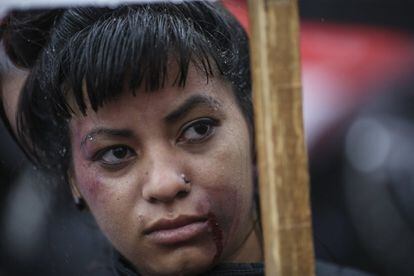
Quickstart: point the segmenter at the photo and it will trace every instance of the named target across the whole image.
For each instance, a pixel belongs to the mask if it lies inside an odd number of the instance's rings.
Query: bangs
[[[138,9],[133,7],[120,8],[115,12],[109,9],[97,10],[102,13],[98,21],[91,25],[86,26],[67,41],[58,54],[58,58],[52,62],[52,66],[57,66],[50,71],[58,73],[51,78],[52,86],[57,88],[51,95],[52,100],[56,102],[61,112],[70,118],[74,101],[82,114],[86,114],[86,100],[94,111],[127,89],[135,95],[137,89],[142,87],[147,91],[155,91],[164,87],[166,83],[183,87],[185,85],[190,64],[194,65],[199,72],[205,75],[207,81],[216,72],[222,74],[223,67],[219,64],[226,60],[226,51],[219,49],[214,41],[220,41],[220,44],[230,44],[229,35],[216,31],[216,24],[226,24],[219,18],[208,22],[197,22],[197,11],[202,14],[202,10],[192,8],[187,14],[184,8],[177,9],[174,5],[149,5]],[[170,71],[172,67],[176,68],[174,76]],[[74,10],[81,13],[89,12],[84,10]],[[53,48],[48,50],[54,52]]]

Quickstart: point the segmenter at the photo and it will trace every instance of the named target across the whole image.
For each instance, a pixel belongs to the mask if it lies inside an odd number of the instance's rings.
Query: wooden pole
[[[311,216],[310,212],[307,157],[304,140],[300,73],[298,8],[296,0],[249,0],[249,12],[251,31],[251,49],[254,105],[255,109],[256,139],[258,162],[263,231],[264,237],[264,251],[266,271],[266,275],[314,275],[314,258],[312,241]]]

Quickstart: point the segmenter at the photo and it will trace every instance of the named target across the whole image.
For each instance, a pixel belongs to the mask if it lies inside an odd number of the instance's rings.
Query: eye
[[[214,132],[218,123],[216,120],[209,118],[201,118],[203,119],[198,119],[190,122],[184,126],[182,131],[178,139],[178,143],[187,143],[194,144],[202,142],[209,138]]]
[[[136,154],[130,147],[122,145],[116,145],[118,146],[113,146],[109,148],[104,149],[98,152],[96,157],[94,159],[101,162],[101,163],[105,165],[114,166],[121,165],[127,162],[136,156]]]

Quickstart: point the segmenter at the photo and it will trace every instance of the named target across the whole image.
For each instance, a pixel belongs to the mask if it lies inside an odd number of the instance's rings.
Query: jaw
[[[135,259],[140,261],[134,264],[142,275],[196,275],[207,270],[213,266],[213,261],[216,250],[212,240],[208,239],[201,242],[195,245],[184,245],[174,249],[169,248],[165,248],[154,258],[148,260],[144,260],[141,255]]]
[[[224,261],[234,263],[255,263],[264,261],[263,257],[262,248],[262,236],[260,226],[258,221],[256,220],[251,227],[246,237],[241,244],[241,246],[235,252]]]

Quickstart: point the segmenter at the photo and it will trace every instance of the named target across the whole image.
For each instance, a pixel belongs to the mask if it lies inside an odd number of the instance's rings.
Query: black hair
[[[138,88],[144,87],[146,91],[156,91],[165,85],[170,62],[174,62],[179,68],[172,85],[185,86],[190,63],[194,65],[206,78],[217,77],[232,84],[235,97],[251,128],[253,124],[252,117],[251,89],[248,42],[246,33],[237,21],[219,3],[201,2],[166,3],[135,5],[124,5],[114,8],[93,7],[71,8],[64,11],[59,21],[55,23],[50,42],[33,68],[23,89],[18,112],[18,131],[21,142],[32,158],[37,164],[65,177],[71,161],[68,123],[75,109],[85,114],[87,101],[95,112],[103,105],[117,97],[127,88],[135,94]]]
[[[8,57],[12,62],[16,66],[23,69],[29,69],[33,66],[42,50],[49,40],[51,27],[64,10],[61,9],[35,9],[28,11],[10,11],[0,23],[0,37],[5,51]]]
[[[4,79],[4,74],[19,69],[28,70],[33,67],[41,51],[49,40],[51,27],[56,19],[62,14],[62,9],[32,9],[27,11],[14,10],[7,13],[5,17],[0,22],[0,76],[0,90]],[[12,129],[11,123],[7,117],[4,108],[3,99],[0,95],[0,118],[11,136],[24,152],[25,151],[19,143],[15,132]]]

